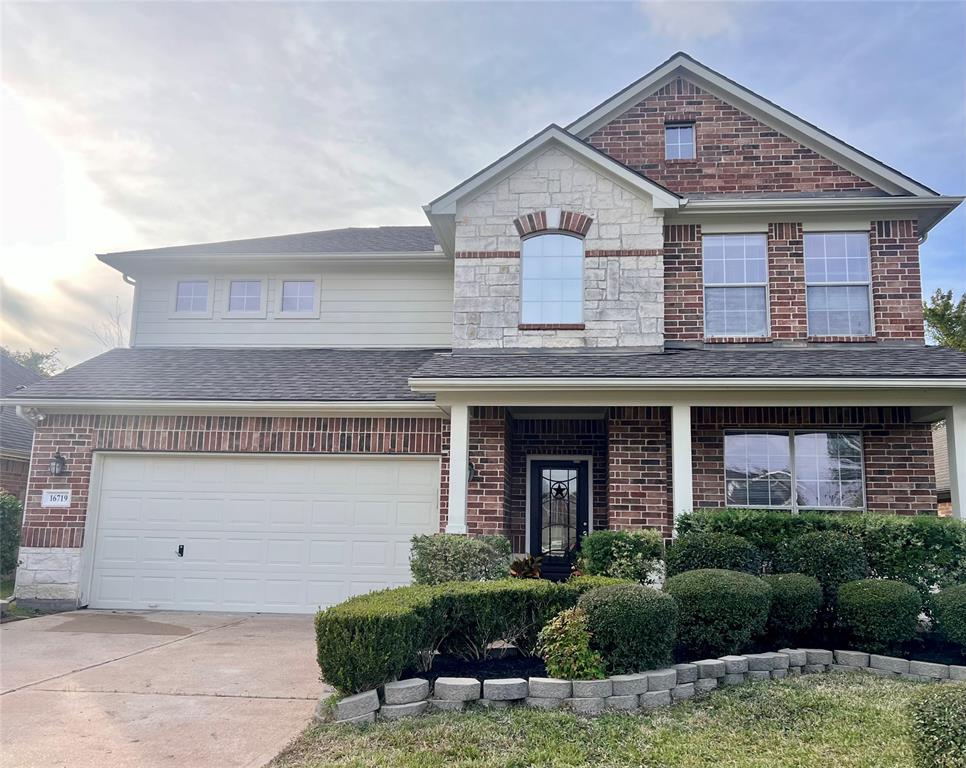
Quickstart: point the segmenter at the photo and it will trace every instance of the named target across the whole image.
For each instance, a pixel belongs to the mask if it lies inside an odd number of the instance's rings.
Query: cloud
[[[738,18],[742,5],[732,0],[641,0],[639,7],[649,22],[649,31],[668,40],[685,43],[712,38],[737,36],[740,30]]]

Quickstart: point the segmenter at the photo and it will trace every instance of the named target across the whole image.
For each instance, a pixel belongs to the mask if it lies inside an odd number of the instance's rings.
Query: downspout
[[[133,348],[136,344],[137,321],[139,301],[139,286],[137,281],[132,278],[126,272],[122,274],[122,279],[125,283],[134,287],[134,294],[132,302],[132,314],[130,326],[128,346]]]

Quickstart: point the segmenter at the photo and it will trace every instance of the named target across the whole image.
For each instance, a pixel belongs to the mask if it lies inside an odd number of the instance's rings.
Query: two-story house
[[[930,422],[946,418],[954,515],[963,516],[966,490],[966,355],[924,343],[918,248],[928,231],[964,199],[939,194],[683,54],[678,54],[566,127],[550,126],[424,207],[430,226],[340,230],[101,255],[135,287],[131,348],[109,352],[12,397],[37,424],[17,585],[19,598],[104,608],[310,611],[358,592],[406,582],[410,536],[429,531],[506,534],[517,552],[540,555],[548,575],[566,574],[581,536],[592,529],[652,527],[671,537],[675,517],[694,508],[721,506],[907,514],[936,514]]]

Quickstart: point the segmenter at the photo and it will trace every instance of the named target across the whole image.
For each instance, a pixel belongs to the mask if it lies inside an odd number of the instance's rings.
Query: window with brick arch
[[[556,233],[548,233],[527,238],[521,244],[521,311],[520,322],[526,324],[578,324],[583,322],[583,241],[578,237]]]

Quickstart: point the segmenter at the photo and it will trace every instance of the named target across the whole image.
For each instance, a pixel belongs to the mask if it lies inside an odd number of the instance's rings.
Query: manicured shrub
[[[915,764],[919,768],[966,768],[966,685],[956,684],[925,686],[914,694],[910,706],[910,733]]]
[[[410,564],[414,584],[436,584],[452,581],[476,581],[502,579],[508,575],[511,556],[511,546],[509,540],[499,534],[474,537],[450,534],[433,534],[412,537]]]
[[[5,575],[13,571],[17,567],[22,516],[22,506],[19,500],[13,495],[0,491],[0,574]]]
[[[636,581],[605,576],[582,575],[580,576],[573,576],[563,585],[570,589],[578,597],[587,591],[601,587],[607,586],[636,583]]]
[[[549,676],[571,680],[584,680],[599,679],[606,676],[604,661],[599,653],[591,648],[591,633],[588,626],[588,618],[585,612],[579,608],[572,608],[563,611],[549,621],[539,632],[537,646],[537,654],[543,659]]]
[[[843,584],[838,590],[837,613],[838,622],[849,634],[855,647],[875,653],[896,651],[903,643],[915,638],[922,601],[919,592],[910,585],[888,580],[864,579]]]
[[[714,532],[695,532],[680,536],[669,546],[666,558],[667,575],[672,576],[686,571],[702,569],[720,569],[759,574],[762,563],[762,557],[759,549],[746,539],[733,534]]]
[[[764,632],[771,602],[771,589],[763,580],[745,573],[718,569],[702,569],[679,574],[667,580],[664,588],[677,602],[679,610],[678,647],[686,658],[698,658],[738,653]]]
[[[820,583],[813,577],[802,574],[791,573],[766,575],[762,577],[772,590],[772,600],[767,625],[767,634],[776,647],[793,644],[804,633],[815,625],[823,600],[823,591]]]
[[[838,588],[844,583],[865,578],[868,574],[868,565],[861,543],[855,538],[836,531],[811,531],[791,540],[781,547],[775,557],[775,571],[782,573],[801,573],[816,578],[822,585],[826,610],[833,608]]]
[[[581,556],[585,572],[589,575],[607,576],[641,582],[646,582],[659,563],[664,553],[663,538],[658,531],[649,529],[631,532],[606,530],[596,531],[584,537],[581,543]]]
[[[932,597],[932,611],[937,623],[938,629],[947,640],[960,646],[962,652],[966,655],[966,583],[946,588]]]
[[[892,515],[872,513],[850,514],[807,512],[795,515],[776,510],[755,510],[734,508],[699,510],[678,519],[677,528],[679,535],[695,532],[724,532],[744,536],[763,552],[768,569],[781,548],[788,542],[806,533],[814,531],[835,531],[849,535],[861,542],[872,576],[901,581],[915,585],[924,596],[934,587],[943,587],[966,582],[966,525],[963,521],[927,515]]]
[[[583,594],[576,605],[586,613],[593,635],[590,645],[602,655],[609,674],[627,674],[664,666],[671,663],[677,628],[678,608],[673,598],[654,589],[638,584],[624,584],[597,588]]]

